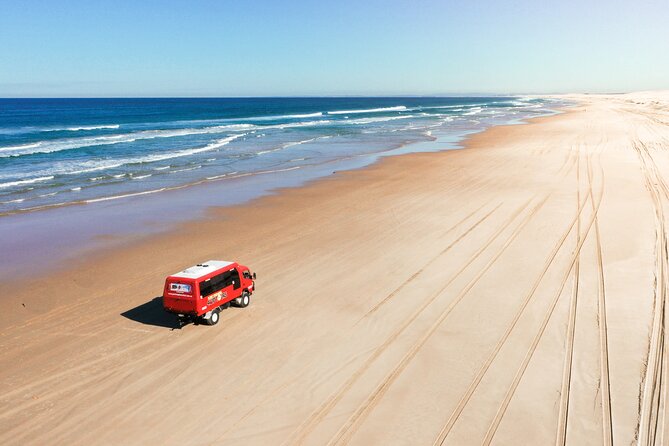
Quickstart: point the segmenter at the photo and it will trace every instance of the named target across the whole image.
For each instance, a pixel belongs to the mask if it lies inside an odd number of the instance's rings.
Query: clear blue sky
[[[515,1],[431,0],[197,1],[105,1],[101,0],[65,1],[0,0],[0,97],[149,96],[228,96],[461,94],[474,93],[601,92],[669,88],[669,0],[519,0]]]

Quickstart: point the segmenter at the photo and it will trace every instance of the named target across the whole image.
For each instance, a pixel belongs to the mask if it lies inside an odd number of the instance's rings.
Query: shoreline
[[[387,158],[416,153],[426,153],[465,149],[467,142],[472,136],[499,126],[525,125],[537,118],[529,118],[491,126],[479,131],[474,130],[453,134],[443,131],[438,136],[430,135],[430,140],[407,143],[362,155],[347,156],[312,165],[234,175],[228,174],[189,183],[123,195],[48,205],[22,211],[9,212],[0,216],[0,228],[5,234],[24,232],[20,246],[14,238],[2,242],[8,252],[31,252],[36,246],[47,251],[40,260],[28,254],[0,265],[5,271],[0,274],[0,281],[15,280],[17,276],[34,276],[35,272],[48,275],[67,269],[72,260],[114,248],[117,243],[119,248],[158,235],[177,231],[181,224],[206,218],[210,208],[243,206],[256,199],[277,194],[281,191],[297,187],[308,187],[311,183],[340,172],[367,168]],[[174,199],[183,207],[187,206],[195,210],[188,215],[176,215],[168,211],[170,199]],[[574,106],[553,108],[551,114],[539,118],[557,115]],[[55,244],[44,243],[56,232],[63,239]],[[83,220],[96,222],[82,226],[78,222]],[[59,222],[59,230],[52,227],[50,221]],[[274,179],[273,183],[258,177],[265,176]],[[141,211],[132,211],[129,207],[142,207]],[[96,231],[96,226],[107,228],[102,231]],[[227,199],[210,199],[219,196]],[[78,227],[75,232],[68,227]],[[148,219],[146,215],[157,215]],[[88,205],[97,206],[97,210]]]
[[[456,134],[465,128],[481,129],[496,123],[549,112],[552,100],[517,97],[476,97],[472,98],[380,98],[361,101],[370,106],[401,102],[401,106],[369,108],[353,97],[343,102],[352,106],[339,111],[337,99],[308,101],[293,98],[283,101],[286,114],[269,115],[252,102],[241,100],[234,105],[241,108],[231,114],[231,100],[212,100],[222,109],[214,115],[203,109],[203,101],[191,100],[178,101],[163,111],[163,126],[158,122],[134,123],[127,119],[128,107],[115,108],[119,124],[75,127],[85,132],[79,135],[46,135],[52,128],[39,126],[41,113],[54,107],[45,102],[32,107],[36,115],[33,123],[29,114],[23,118],[24,127],[6,127],[0,128],[0,157],[11,157],[13,162],[5,165],[2,176],[0,210],[4,214],[75,202],[126,195],[195,182],[226,173],[262,171],[291,166],[306,167],[342,155],[373,153],[412,141],[424,141],[431,130]],[[183,111],[190,108],[192,113],[209,113],[211,119],[184,120]],[[73,105],[62,99],[62,106],[69,111],[63,114],[71,119]],[[81,159],[78,149],[90,146],[93,153]],[[266,97],[264,106],[277,108],[277,101]],[[102,103],[96,113],[109,114]],[[298,109],[305,111],[321,110],[314,113],[294,113]],[[27,171],[24,161],[29,161],[31,169]],[[53,166],[44,162],[53,160]]]

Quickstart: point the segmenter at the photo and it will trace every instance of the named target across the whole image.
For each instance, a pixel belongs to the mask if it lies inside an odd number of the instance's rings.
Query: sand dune
[[[539,119],[529,125],[497,127],[471,138],[466,150],[392,157],[364,170],[336,173],[328,179],[235,208],[212,211],[207,219],[181,226],[179,230],[66,266],[60,273],[2,285],[0,308],[0,444],[152,444],[365,445],[668,444],[667,379],[669,354],[665,340],[668,263],[665,213],[669,208],[669,93],[645,93],[632,95],[577,96],[581,104],[563,115]],[[207,258],[238,260],[258,272],[258,290],[249,308],[224,310],[218,327],[187,326],[177,331],[157,300],[165,275]]]

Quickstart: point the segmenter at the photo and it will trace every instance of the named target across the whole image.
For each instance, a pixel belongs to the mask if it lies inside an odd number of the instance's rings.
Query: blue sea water
[[[233,98],[117,99],[0,99],[0,215],[61,206],[73,203],[90,203],[152,193],[198,183],[322,166],[344,159],[368,158],[403,147],[405,151],[424,150],[423,142],[442,138],[454,142],[466,135],[496,124],[514,123],[532,117],[549,114],[559,103],[553,100],[527,97],[402,97],[398,98]]]

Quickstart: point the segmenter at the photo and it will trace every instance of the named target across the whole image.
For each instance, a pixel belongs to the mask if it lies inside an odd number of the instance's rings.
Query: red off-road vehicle
[[[167,277],[163,294],[163,306],[166,311],[176,314],[181,323],[202,321],[209,325],[214,325],[218,323],[220,310],[232,305],[244,308],[249,305],[251,296],[255,289],[255,282],[256,274],[250,272],[249,268],[234,262],[212,260],[192,267]]]

